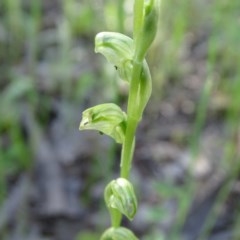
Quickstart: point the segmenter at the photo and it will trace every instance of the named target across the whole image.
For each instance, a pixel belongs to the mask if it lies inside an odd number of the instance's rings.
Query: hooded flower
[[[118,143],[123,143],[125,137],[126,121],[126,114],[115,104],[111,103],[107,103],[105,104],[101,104],[93,107],[86,110],[82,113],[82,121],[81,121],[79,129],[82,130],[96,130],[113,138]]]

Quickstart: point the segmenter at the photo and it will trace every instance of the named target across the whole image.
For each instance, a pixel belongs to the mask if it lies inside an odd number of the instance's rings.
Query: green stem
[[[128,115],[126,132],[125,136],[125,140],[123,144],[122,150],[121,163],[121,177],[126,178],[128,179],[131,166],[134,149],[135,138],[135,134],[139,120],[140,120],[141,116],[139,116],[138,105],[135,104],[139,101],[137,101],[137,96],[139,80],[141,69],[141,64],[138,63],[140,62],[134,61],[133,70],[132,80],[131,80],[129,92],[128,105],[127,115]]]
[[[139,82],[143,59],[139,59],[136,49],[135,50],[135,54],[133,60],[133,72],[131,82],[130,81],[129,94],[127,112],[128,119],[127,120],[127,126],[125,135],[125,139],[122,146],[121,161],[121,166],[120,164],[121,171],[120,176],[124,178],[128,179],[131,167],[134,149],[135,147],[135,135],[139,120],[140,120],[141,116],[138,105],[139,101],[137,98],[139,87]],[[143,14],[144,0],[135,0],[134,9],[134,34],[133,32],[135,43],[140,37],[141,38],[140,34],[142,25],[143,18]],[[122,213],[116,212],[113,217],[112,224],[114,227],[118,227],[120,225],[122,217]],[[138,46],[138,44],[135,45]]]
[[[137,95],[139,87],[139,82],[143,59],[139,59],[137,53],[137,49],[135,49],[135,53],[133,61],[133,69],[132,78],[130,83],[128,103],[127,114],[128,118],[126,131],[125,140],[122,147],[121,164],[121,177],[128,178],[131,166],[132,160],[135,144],[135,134],[137,127],[139,121],[141,117],[141,113],[139,111],[139,107],[138,105],[139,99],[137,99]],[[143,8],[144,0],[135,0],[134,9],[134,34],[135,40],[139,38],[139,34],[141,30],[143,18]]]
[[[143,14],[144,0],[135,0],[134,7],[134,17],[133,36],[134,40],[139,39],[139,32],[141,31],[143,19]]]
[[[120,174],[122,178],[126,178],[126,180],[129,176],[133,154],[135,142],[135,133],[137,126],[137,122],[132,119],[129,118],[127,128],[125,139],[122,149],[121,164],[121,174]]]
[[[120,226],[122,218],[122,214],[116,209],[115,209],[111,208],[113,209],[109,209],[111,217],[111,223],[112,227],[115,227],[116,228]]]

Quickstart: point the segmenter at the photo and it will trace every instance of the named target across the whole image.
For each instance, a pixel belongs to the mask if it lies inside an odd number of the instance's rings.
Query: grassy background
[[[78,104],[81,109],[90,103],[113,101],[124,102],[126,98],[126,90],[117,80],[113,69],[100,57],[94,55],[93,39],[96,33],[103,30],[118,31],[130,34],[132,25],[132,2],[120,0],[116,1],[69,0],[57,1],[43,1],[39,0],[29,1],[1,0],[0,5],[0,162],[0,203],[4,203],[13,184],[23,172],[31,172],[34,165],[34,152],[37,147],[35,143],[27,141],[24,127],[25,109],[31,109],[40,130],[44,130],[52,118],[52,102],[63,100],[73,104]],[[240,37],[240,2],[236,0],[230,1],[225,0],[213,1],[188,0],[182,1],[162,1],[158,35],[149,53],[148,58],[153,77],[153,95],[148,107],[149,113],[158,107],[159,102],[167,96],[171,89],[181,85],[184,80],[192,74],[193,69],[202,69],[200,89],[197,96],[192,115],[192,130],[186,143],[194,157],[200,153],[199,143],[203,129],[210,116],[213,122],[221,120],[225,129],[224,152],[220,164],[227,173],[228,179],[217,199],[199,239],[206,239],[217,213],[216,209],[225,201],[231,189],[231,184],[236,183],[239,172],[239,143],[240,77],[240,51],[239,47]],[[195,185],[187,183],[178,188],[156,182],[156,191],[162,192],[166,191],[166,199],[176,198],[179,203],[179,209],[173,233],[170,239],[178,239],[178,235],[190,206]],[[152,234],[148,233],[143,239],[161,239],[157,228],[152,230]],[[236,213],[235,240],[240,236],[237,229],[240,216]],[[87,232],[78,239],[98,239],[93,235]],[[154,221],[161,221],[161,216],[151,216]],[[99,174],[94,167],[90,175]],[[165,211],[159,206],[154,207],[160,211]],[[115,148],[109,153],[114,155]],[[7,240],[8,233],[6,229],[5,234]],[[112,167],[110,163],[109,172]]]

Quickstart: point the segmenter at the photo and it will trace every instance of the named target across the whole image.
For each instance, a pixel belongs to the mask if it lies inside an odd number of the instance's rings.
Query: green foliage
[[[94,14],[91,1],[85,1],[85,0],[80,2],[75,0],[63,0],[63,5],[65,16],[69,24],[69,26],[74,37],[84,33],[89,34],[89,32],[93,29],[96,24]]]
[[[218,165],[222,170],[227,172],[227,182],[221,186],[221,190],[217,196],[213,208],[209,211],[208,216],[201,233],[198,239],[208,239],[214,225],[221,215],[221,210],[225,208],[225,205],[230,193],[232,184],[235,182],[239,173],[239,153],[236,143],[238,141],[236,136],[239,131],[240,89],[240,83],[239,78],[240,74],[239,67],[240,58],[239,51],[239,33],[238,10],[240,6],[240,1],[213,1],[201,4],[201,1],[181,1],[177,2],[171,1],[163,1],[161,9],[160,33],[161,35],[156,39],[163,44],[153,47],[154,52],[150,52],[150,63],[158,62],[159,66],[153,76],[157,75],[162,80],[160,87],[165,82],[172,79],[176,81],[185,78],[187,74],[180,69],[186,70],[179,56],[184,50],[189,37],[196,36],[203,31],[206,35],[206,39],[200,40],[199,44],[207,42],[206,57],[202,60],[206,61],[206,79],[200,80],[205,82],[201,90],[194,118],[193,129],[191,133],[192,137],[189,146],[194,156],[199,155],[201,136],[206,124],[206,120],[216,113],[218,120],[224,122],[223,127],[226,135],[224,141],[224,153],[218,161]],[[178,209],[177,218],[172,227],[172,232],[177,231],[170,237],[163,237],[163,239],[178,239],[181,232],[181,228],[190,209],[197,184],[193,178],[188,178],[182,187],[171,185],[167,183],[157,183],[158,187],[156,189],[163,199],[168,198],[175,199],[178,204]],[[155,206],[152,212],[160,212],[151,217],[156,221],[161,221],[165,211],[159,206]],[[236,222],[234,225],[235,234],[234,239],[239,239],[239,233],[237,225],[239,220],[239,214],[236,214]],[[156,88],[155,96],[159,102],[159,91],[161,88]],[[149,239],[160,239],[153,234],[149,233]],[[158,49],[160,54],[155,54]],[[154,82],[156,87],[158,83]],[[156,58],[160,55],[160,59]]]
[[[86,31],[85,27],[80,28],[65,24],[63,31],[60,31],[57,24],[47,29],[46,24],[51,23],[51,19],[47,19],[44,2],[40,0],[32,1],[21,1],[3,0],[0,3],[0,92],[1,99],[0,106],[0,202],[4,200],[8,190],[7,186],[9,179],[18,177],[21,172],[30,171],[33,161],[33,143],[26,139],[29,137],[25,130],[25,110],[30,111],[36,118],[37,124],[41,124],[44,129],[49,123],[51,108],[51,102],[54,96],[65,96],[71,98],[72,101],[82,101],[86,96],[87,92],[92,86],[93,74],[91,70],[87,70],[76,80],[71,69],[75,68],[76,63],[73,59],[73,55],[69,50],[75,47],[72,40],[73,34],[69,34],[75,31],[77,35],[81,31]],[[93,20],[94,11],[86,0],[81,16],[86,20],[81,20],[80,24],[88,22],[88,18]],[[59,14],[59,18],[66,19],[70,13]],[[87,33],[91,35],[89,31],[94,25],[87,25]]]
[[[1,158],[2,169],[7,169],[3,171],[5,176],[11,172],[15,172],[14,169],[18,170],[29,166],[30,160],[28,155],[31,151],[28,146],[24,142],[24,138],[23,133],[19,125],[20,117],[21,103],[21,99],[26,98],[33,91],[33,87],[32,83],[30,79],[20,79],[10,83],[5,89],[2,95],[0,106],[0,113],[1,117],[0,122],[0,132],[2,137],[0,142]]]

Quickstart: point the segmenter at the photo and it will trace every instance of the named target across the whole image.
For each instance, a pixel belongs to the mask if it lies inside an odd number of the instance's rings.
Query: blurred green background
[[[100,234],[109,224],[102,197],[103,186],[115,176],[118,170],[120,148],[106,137],[93,133],[79,133],[78,128],[82,112],[85,108],[104,102],[115,102],[125,108],[127,96],[127,87],[117,77],[113,66],[107,63],[104,58],[94,53],[94,36],[101,31],[116,31],[131,35],[132,29],[132,1],[125,0],[64,0],[60,1],[54,0],[0,0],[0,239],[49,239],[64,240],[71,239],[84,240],[99,239]],[[141,239],[148,240],[175,239],[239,239],[240,208],[239,203],[240,194],[239,185],[240,129],[239,125],[240,115],[240,0],[217,0],[207,1],[199,0],[169,1],[161,0],[159,27],[158,35],[147,57],[153,78],[153,93],[138,132],[135,159],[132,178],[138,188],[139,202],[139,214],[130,225],[137,233]],[[196,210],[205,205],[203,218]],[[68,209],[72,202],[76,208]]]

